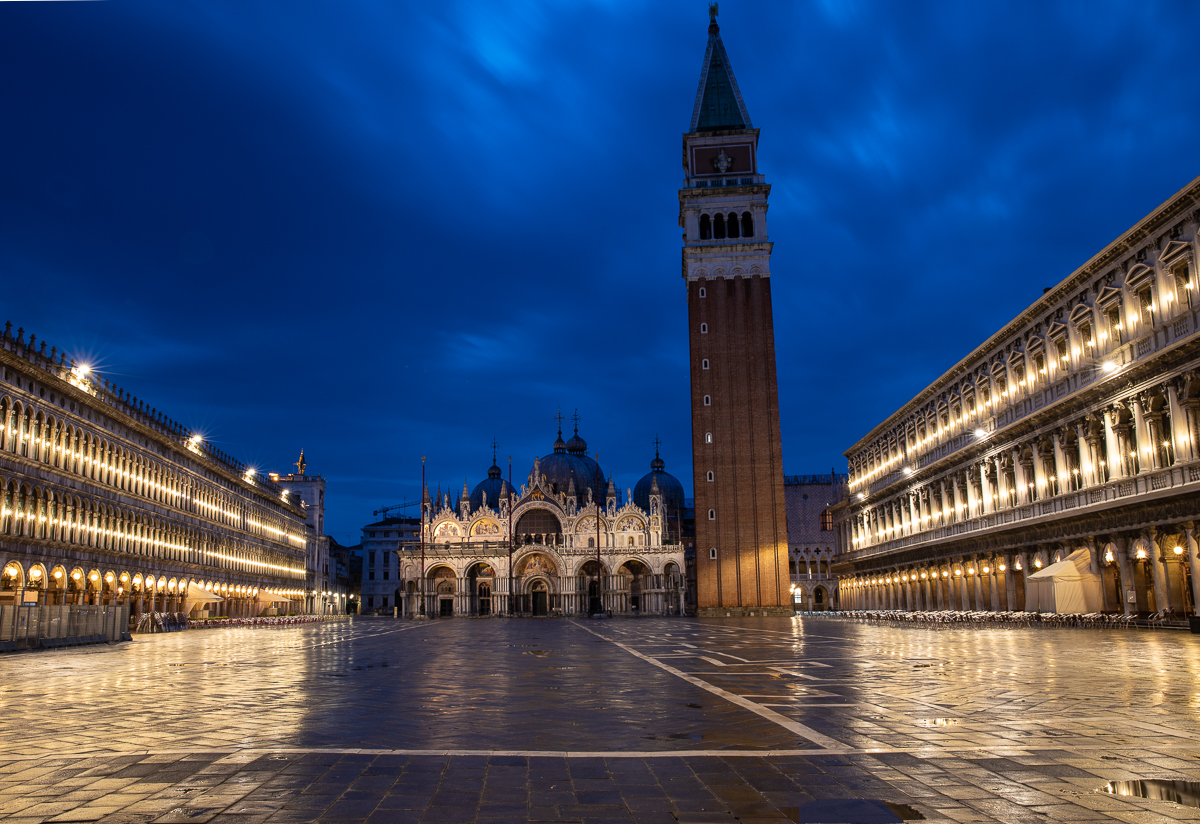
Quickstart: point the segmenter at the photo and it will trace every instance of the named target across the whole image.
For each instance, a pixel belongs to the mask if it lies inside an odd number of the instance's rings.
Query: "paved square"
[[[147,637],[118,646],[10,655],[0,658],[0,817],[8,821],[193,822],[325,821],[420,822],[575,821],[700,822],[835,820],[807,803],[832,799],[872,799],[913,808],[929,820],[1023,822],[1116,820],[1130,822],[1200,820],[1200,808],[1103,793],[1106,782],[1137,779],[1200,780],[1199,639],[1183,633],[1057,629],[942,629],[871,626],[838,618],[722,620],[652,619],[607,621],[459,619],[417,623],[370,619],[291,628],[210,630]],[[883,806],[842,806],[845,815],[896,817]]]

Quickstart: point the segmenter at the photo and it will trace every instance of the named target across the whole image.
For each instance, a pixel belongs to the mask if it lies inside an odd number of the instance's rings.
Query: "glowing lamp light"
[[[1015,570],[1020,571],[1023,569],[1021,562],[1019,560],[1015,563],[1014,568]]]
[[[1136,552],[1136,558],[1145,560],[1147,556],[1146,552],[1144,548],[1139,548]]]
[[[63,575],[63,571],[59,569],[55,569],[52,576],[56,579],[61,579]]]
[[[1114,560],[1114,556],[1110,548],[1109,550],[1106,551],[1104,558],[1107,563],[1112,563]]]
[[[42,570],[38,568],[33,568],[30,573],[30,577],[35,580],[39,579],[42,575]]]
[[[1002,572],[1006,571],[1006,565],[1001,563],[998,567],[998,571]]]
[[[982,567],[982,573],[985,574],[989,574],[991,570],[990,571],[990,567],[986,565]]]
[[[115,576],[110,571],[105,577],[105,582],[111,584],[115,580]]]
[[[955,576],[958,577],[962,575],[962,571],[956,568],[955,572]]]
[[[1110,373],[1114,371],[1118,368],[1116,364],[1112,362],[1105,362],[1102,366],[1102,370],[1107,373]]]
[[[81,364],[76,367],[77,373],[82,376],[86,376],[92,371],[90,365],[86,364]]]
[[[949,577],[949,572],[944,570],[941,575],[945,578]]]

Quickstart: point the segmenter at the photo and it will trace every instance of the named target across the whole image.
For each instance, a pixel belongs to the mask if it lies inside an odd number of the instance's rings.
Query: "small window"
[[[711,560],[717,560],[717,549],[713,546],[710,550],[710,554],[709,556]]]
[[[702,359],[702,368],[703,370],[707,370],[710,368],[710,364],[708,359]]]
[[[711,406],[711,396],[705,395],[703,398],[703,406]]]
[[[716,514],[715,509],[709,509],[708,514],[708,519],[711,521],[716,519]]]
[[[710,217],[706,214],[701,214],[699,224],[700,240],[708,240],[712,238],[711,223]]]
[[[741,219],[742,225],[742,236],[747,238],[754,237],[754,231],[753,218],[750,212],[744,212]]]
[[[705,443],[710,444],[713,442],[713,437],[711,432],[707,432],[705,435]]]
[[[718,213],[714,218],[713,226],[715,239],[726,239],[726,228],[724,215]]]
[[[707,481],[710,482],[714,482],[714,474],[712,471],[708,471],[707,474]]]
[[[831,531],[833,528],[833,517],[831,512],[829,509],[825,509],[820,515],[820,529],[823,531]]]
[[[699,287],[698,294],[699,298],[706,298],[706,287]]]
[[[705,334],[708,332],[708,328],[707,323],[701,323],[700,326],[700,330],[701,334]]]
[[[594,548],[595,546],[595,539],[593,538],[588,538],[588,547],[590,548]]]
[[[729,238],[739,238],[739,223],[737,213],[729,213],[727,220],[727,233]]]

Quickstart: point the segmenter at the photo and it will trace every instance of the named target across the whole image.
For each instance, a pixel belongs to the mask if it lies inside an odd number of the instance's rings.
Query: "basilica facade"
[[[683,489],[656,454],[649,472],[621,497],[611,476],[606,479],[597,461],[587,455],[587,445],[577,432],[564,443],[561,430],[550,454],[536,459],[519,489],[506,480],[494,457],[486,478],[469,491],[466,482],[457,502],[448,493],[424,494],[421,540],[404,544],[399,552],[400,585],[396,605],[406,616],[579,616],[601,611],[612,614],[681,614],[685,606],[684,550],[679,535],[684,504]]]

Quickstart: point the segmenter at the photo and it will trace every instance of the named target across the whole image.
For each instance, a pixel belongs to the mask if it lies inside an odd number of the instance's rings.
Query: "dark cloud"
[[[705,39],[703,3],[283,2],[121,2],[0,4],[0,153],[0,274],[6,318],[100,364],[105,373],[253,465],[284,470],[302,445],[313,468],[330,478],[331,531],[346,542],[377,506],[416,495],[422,454],[435,486],[482,478],[494,435],[520,480],[553,440],[552,414],[581,409],[584,435],[623,488],[647,471],[652,436],[662,434],[668,467],[691,487],[685,322],[676,219],[681,135],[691,111]],[[1188,3],[826,3],[725,4],[721,30],[762,142],[761,167],[774,185],[770,222],[785,464],[790,473],[843,467],[842,450],[1193,176],[1198,95],[1187,58],[1200,9]]]

